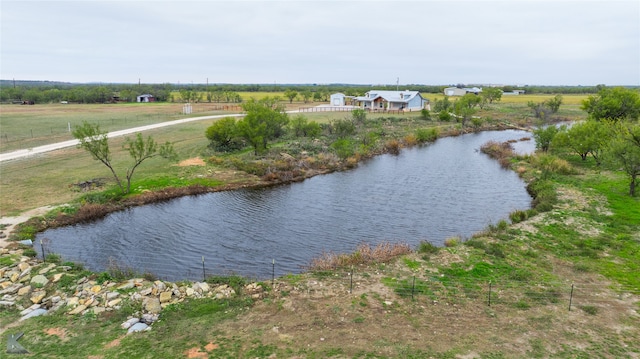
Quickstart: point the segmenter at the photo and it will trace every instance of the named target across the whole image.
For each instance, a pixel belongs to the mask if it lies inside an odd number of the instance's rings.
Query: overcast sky
[[[438,1],[424,0],[402,1],[304,1],[157,1],[59,1],[1,0],[1,48],[0,79],[66,81],[70,82],[181,83],[280,83],[422,84],[435,85],[458,84],[567,85],[640,85],[640,0],[606,1],[580,0],[567,1],[523,0],[484,1]]]

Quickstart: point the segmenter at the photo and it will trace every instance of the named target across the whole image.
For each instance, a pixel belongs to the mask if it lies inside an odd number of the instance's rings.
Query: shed
[[[330,102],[331,106],[343,106],[346,104],[345,99],[345,94],[341,93],[335,93],[330,95]]]
[[[149,94],[145,94],[137,96],[137,102],[155,102],[155,98],[153,95]]]

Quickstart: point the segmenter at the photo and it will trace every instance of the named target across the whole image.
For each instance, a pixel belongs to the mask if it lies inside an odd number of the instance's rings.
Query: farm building
[[[343,106],[346,104],[345,99],[345,94],[341,93],[335,93],[330,95],[330,102],[331,106]]]
[[[475,87],[471,88],[470,88],[449,87],[444,89],[444,95],[449,96],[462,96],[469,93],[478,94],[482,92],[482,88]]]
[[[155,102],[155,98],[153,95],[149,94],[142,94],[144,95],[137,96],[137,102]]]
[[[420,110],[424,108],[428,101],[422,97],[418,91],[410,91],[408,90],[402,91],[370,90],[363,96],[353,97],[353,104],[364,109],[375,110]]]

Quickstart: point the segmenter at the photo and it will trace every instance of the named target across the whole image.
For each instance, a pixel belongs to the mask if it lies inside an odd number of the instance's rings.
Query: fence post
[[[353,272],[354,268],[352,265],[350,275],[350,289],[349,291],[350,295],[352,293],[353,285]]]
[[[203,281],[207,280],[206,279],[205,265],[204,256],[202,256],[202,263],[203,277]]]
[[[492,287],[492,283],[493,282],[489,281],[489,286],[488,303],[489,308],[491,305],[491,299]]]
[[[415,287],[415,275],[413,276],[412,285],[412,290],[411,292],[412,300],[414,299]]]
[[[572,282],[570,296],[569,306],[568,310],[571,311],[572,301],[573,293],[574,289],[574,285]]]
[[[43,263],[46,263],[46,257],[44,249],[43,241],[42,239],[40,240],[42,255],[43,259]]]
[[[272,259],[272,287],[274,287],[275,279],[275,259]]]

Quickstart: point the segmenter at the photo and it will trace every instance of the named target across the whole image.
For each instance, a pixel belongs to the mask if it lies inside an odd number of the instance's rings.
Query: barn
[[[155,98],[153,95],[149,94],[145,94],[137,96],[137,102],[155,102]]]

